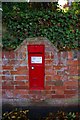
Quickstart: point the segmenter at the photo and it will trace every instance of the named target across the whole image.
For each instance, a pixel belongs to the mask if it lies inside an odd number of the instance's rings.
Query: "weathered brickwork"
[[[79,62],[80,62],[78,58],[79,56],[79,51],[76,50],[59,52],[50,42],[50,41],[45,38],[39,37],[37,38],[33,38],[25,40],[24,41],[15,51],[3,51],[2,54],[2,66],[3,70],[2,81],[2,92],[3,100],[6,99],[11,99],[15,101],[15,99],[24,99],[32,101],[45,101],[57,99],[60,100],[61,98],[64,100],[69,98],[73,99],[78,98],[78,83],[79,75],[78,77],[79,71]],[[29,90],[29,71],[28,60],[28,56],[27,45],[31,44],[44,44],[45,46],[45,77],[44,86],[45,86],[44,90]],[[57,101],[56,105],[58,103]]]

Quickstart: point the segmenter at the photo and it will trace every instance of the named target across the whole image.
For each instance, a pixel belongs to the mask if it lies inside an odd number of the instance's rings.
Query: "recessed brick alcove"
[[[62,105],[66,106],[67,105],[74,105],[74,104],[78,105],[78,82],[79,78],[78,74],[79,68],[79,61],[78,59],[79,55],[79,51],[77,50],[65,51],[59,52],[57,48],[46,38],[40,37],[36,38],[27,38],[16,50],[12,51],[2,51],[2,66],[3,70],[2,81],[2,93],[3,103],[8,103],[16,105],[31,105],[35,103],[36,104],[40,102],[42,105],[61,106]],[[27,46],[29,45],[33,45],[36,44],[41,45],[41,44],[45,45],[45,70],[44,89],[42,90],[30,90],[29,87],[29,72],[28,57],[28,53]],[[40,105],[41,105],[41,104],[37,104]]]

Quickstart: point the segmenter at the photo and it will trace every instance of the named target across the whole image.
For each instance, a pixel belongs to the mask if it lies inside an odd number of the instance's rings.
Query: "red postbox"
[[[44,60],[45,62],[44,57],[44,45],[28,45],[28,57],[29,71],[29,84],[30,82],[29,86],[30,84],[30,89],[33,90],[40,90],[44,89],[44,67],[45,69],[44,64],[45,63]]]

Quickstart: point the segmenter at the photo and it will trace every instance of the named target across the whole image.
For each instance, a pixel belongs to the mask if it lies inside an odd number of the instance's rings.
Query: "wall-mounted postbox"
[[[28,57],[29,71],[29,81],[30,89],[35,90],[40,90],[44,89],[44,67],[45,69],[44,64],[44,60],[45,62],[44,57],[44,45],[28,45]]]

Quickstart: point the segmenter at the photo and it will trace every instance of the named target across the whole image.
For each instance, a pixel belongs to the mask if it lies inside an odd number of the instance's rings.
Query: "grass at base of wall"
[[[40,117],[36,119],[38,120],[79,120],[80,118],[80,112],[67,112],[67,113],[63,111],[57,111],[56,113],[50,112],[44,117],[40,116],[38,116]],[[29,110],[19,110],[16,108],[15,110],[8,113],[9,112],[4,113],[2,117],[2,120],[32,120],[30,119],[29,118]],[[32,119],[34,120],[33,117]]]

